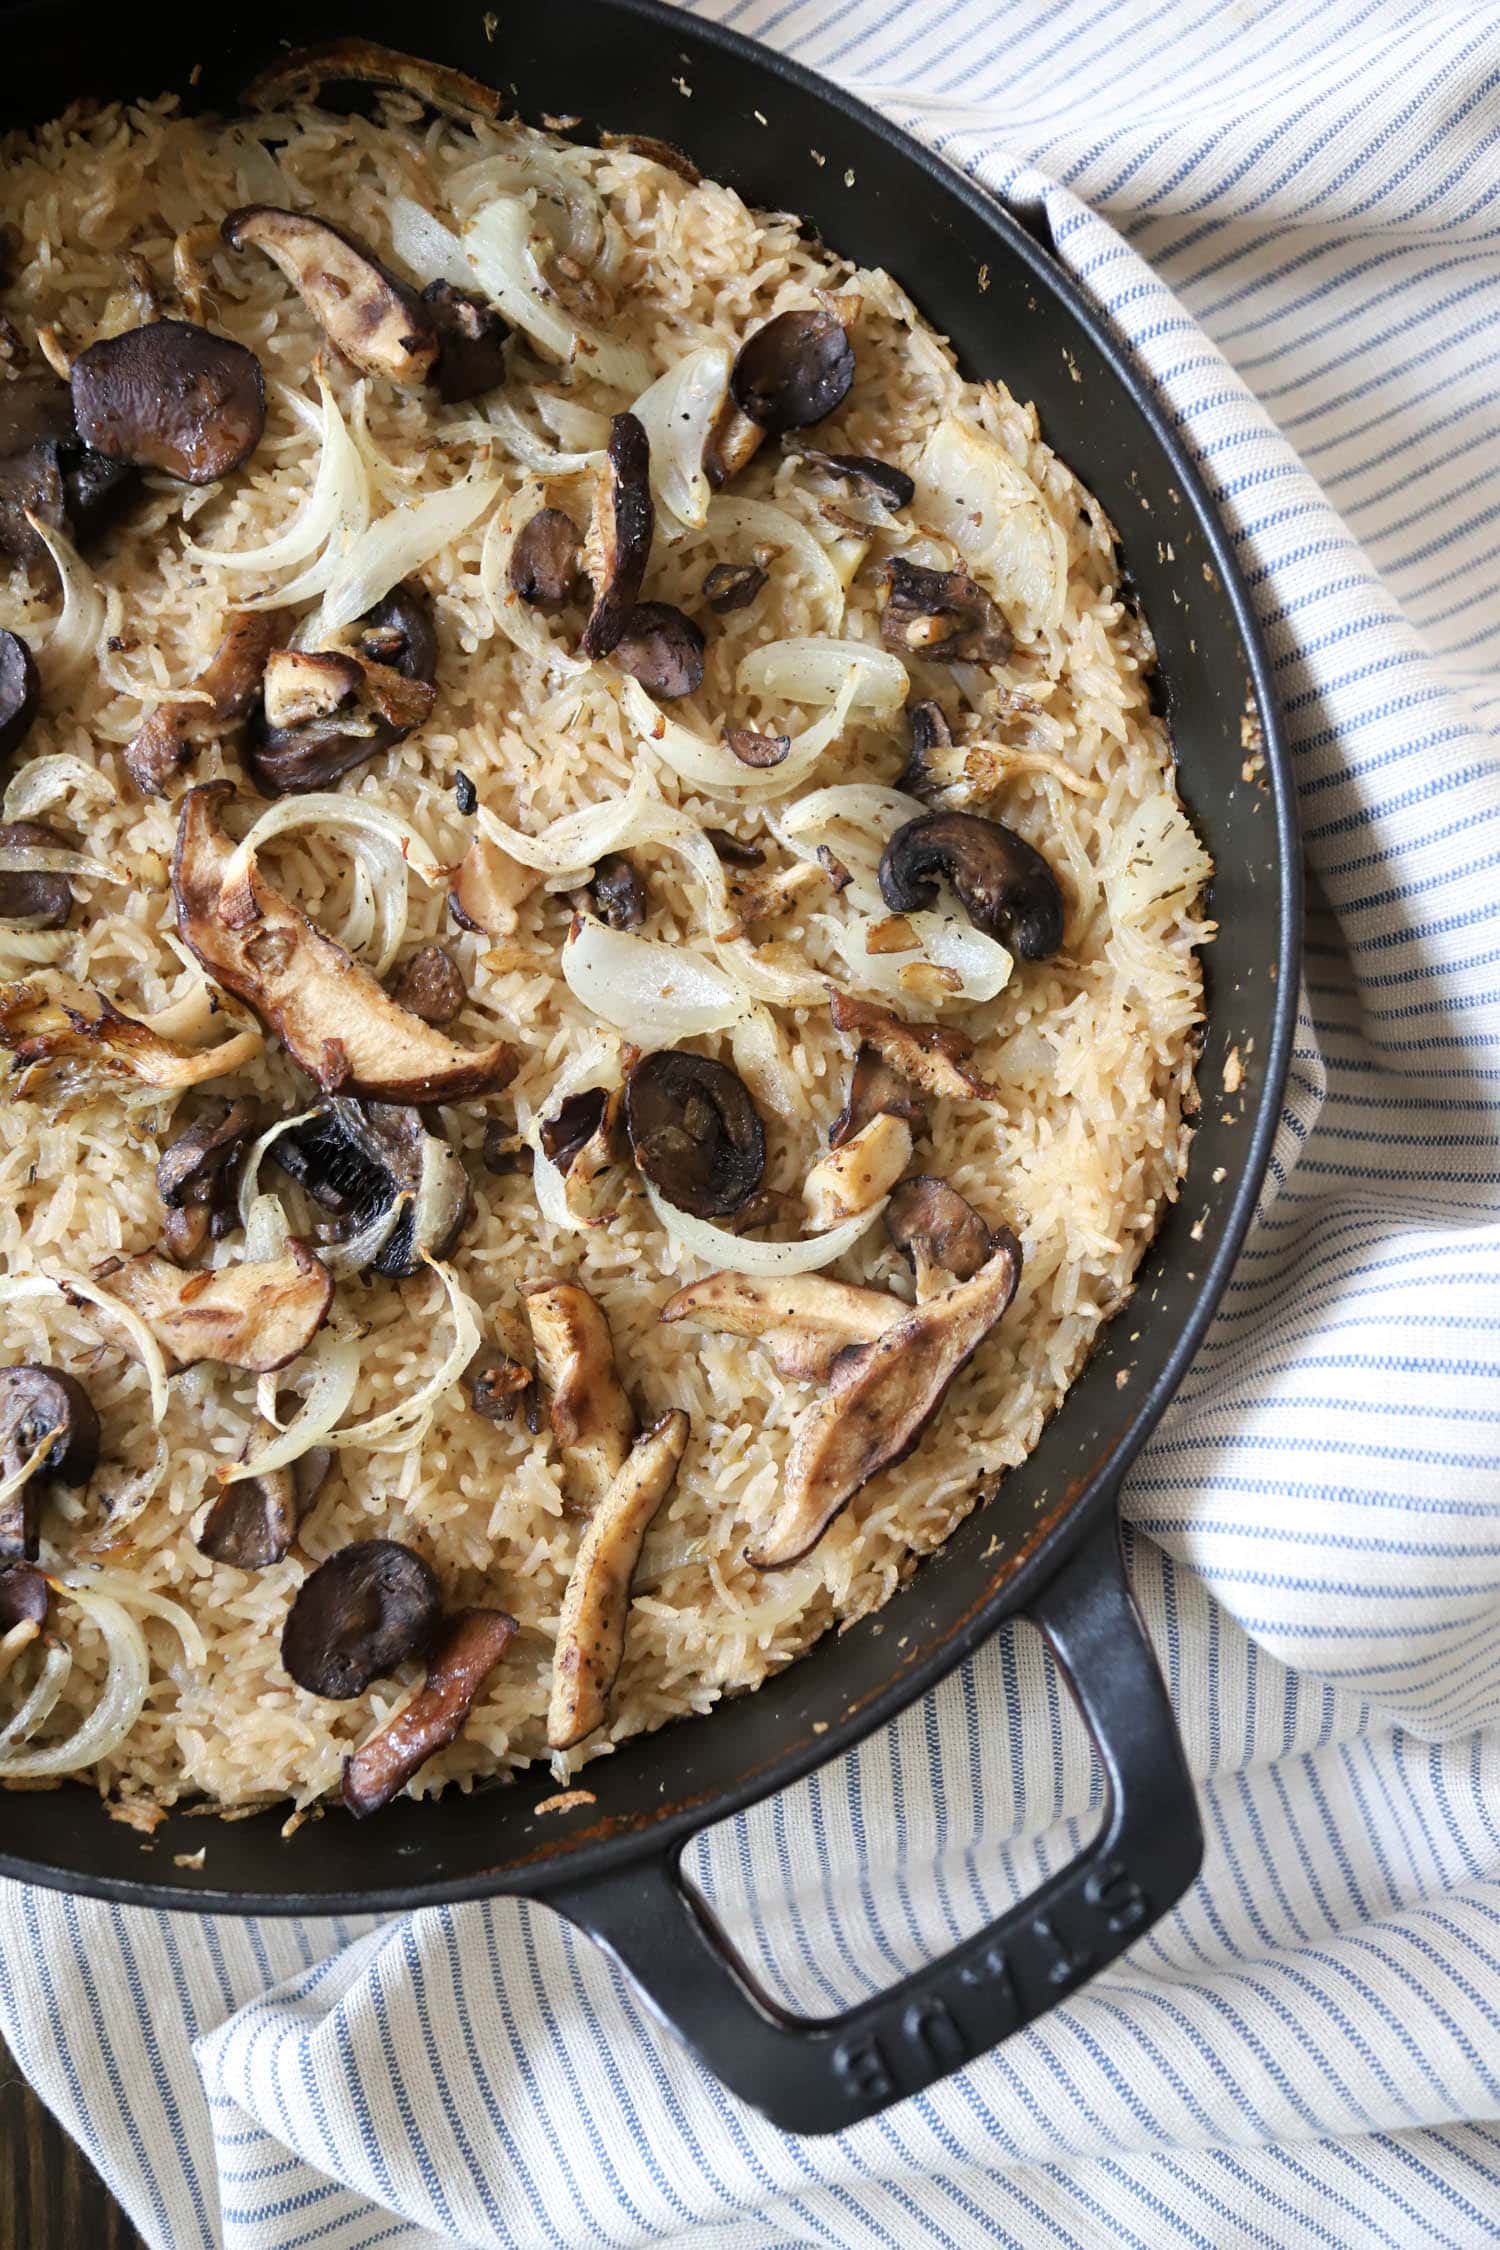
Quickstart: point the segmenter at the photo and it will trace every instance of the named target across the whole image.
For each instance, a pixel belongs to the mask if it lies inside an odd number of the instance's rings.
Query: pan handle
[[[1111,1507],[1029,1607],[1080,1706],[1106,1773],[1106,1808],[1099,1834],[1071,1863],[981,1931],[886,1991],[835,2017],[802,2017],[783,2009],[758,1986],[709,1907],[680,1875],[681,1843],[662,1854],[546,1894],[547,1902],[597,1940],[629,1974],[659,2018],[734,2092],[784,2130],[808,2134],[839,2131],[934,2083],[1047,2011],[1141,1937],[1186,1890],[1202,1862],[1202,1835],[1195,1796],[1160,1673],[1125,1579],[1116,1512]]]

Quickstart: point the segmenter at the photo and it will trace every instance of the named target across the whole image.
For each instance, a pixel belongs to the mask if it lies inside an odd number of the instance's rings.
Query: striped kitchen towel
[[[505,1903],[363,1926],[174,1920],[10,1888],[0,1902],[0,2023],[34,2082],[95,2159],[155,2250],[433,2250],[444,2244],[778,2250],[805,2245],[1472,2249],[1500,2238],[1500,850],[1500,18],[1490,0],[701,0],[697,12],[768,40],[872,99],[998,193],[1036,213],[1200,455],[1266,624],[1292,744],[1315,899],[1301,1029],[1269,1201],[1213,1334],[1127,1491],[1133,1572],[1202,1785],[1209,1859],[1181,1909],[1071,2004],[932,2093],[829,2141],[788,2139],[743,2110],[657,2030],[611,1966],[547,1913]],[[990,1915],[1073,1848],[1099,1805],[1086,1741],[1030,1629],[1017,1627],[855,1756],[707,1839],[695,1873],[737,1929],[754,1928],[772,1990],[817,2011],[876,1989]]]

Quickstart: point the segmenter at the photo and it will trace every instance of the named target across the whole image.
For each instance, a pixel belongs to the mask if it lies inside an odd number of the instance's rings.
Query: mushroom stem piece
[[[833,1148],[809,1170],[803,1186],[803,1199],[810,1225],[821,1232],[868,1208],[888,1192],[901,1177],[911,1159],[913,1145],[910,1125],[901,1117],[881,1112],[837,1148]]]
[[[929,1094],[946,1098],[994,1101],[998,1091],[968,1066],[974,1043],[968,1036],[951,1027],[908,1022],[886,1009],[836,991],[832,995],[832,1020],[837,1031],[856,1035],[894,1071]]]
[[[631,1583],[648,1527],[673,1484],[690,1432],[689,1417],[673,1408],[638,1439],[584,1532],[564,1596],[556,1646],[548,1722],[548,1743],[554,1749],[569,1749],[589,1734],[606,1718],[609,1697],[623,1656]]]
[[[464,1049],[393,1001],[363,968],[261,877],[253,857],[229,894],[225,887],[236,849],[219,820],[219,807],[234,792],[231,783],[198,785],[183,800],[172,878],[181,935],[205,968],[251,1006],[325,1092],[345,1092],[384,1100],[428,1103],[467,1098],[504,1082],[514,1069],[515,1050],[503,1040],[478,1050]]]
[[[358,1817],[365,1817],[391,1801],[425,1762],[457,1737],[483,1684],[500,1661],[517,1629],[516,1619],[505,1612],[475,1608],[458,1613],[444,1623],[430,1653],[426,1682],[403,1709],[363,1743],[345,1763],[342,1790],[345,1805]]]
[[[876,1341],[843,1355],[833,1368],[828,1394],[810,1409],[798,1432],[787,1463],[782,1505],[762,1540],[746,1552],[754,1569],[780,1568],[800,1560],[814,1546],[834,1517],[867,1481],[908,1454],[939,1407],[950,1384],[1008,1308],[1020,1277],[1021,1253],[1014,1236],[1001,1229],[991,1257],[975,1276],[918,1307]]]
[[[778,1371],[787,1378],[825,1381],[841,1351],[876,1341],[908,1316],[909,1308],[896,1297],[815,1274],[766,1279],[722,1271],[679,1290],[662,1309],[660,1320],[755,1339],[765,1344]]]
[[[326,1315],[333,1293],[333,1276],[305,1246],[293,1237],[281,1257],[186,1273],[170,1260],[148,1252],[123,1261],[107,1271],[109,1290],[140,1315],[162,1348],[172,1371],[208,1360],[262,1374],[282,1367],[304,1350]]]
[[[550,1393],[550,1425],[571,1475],[574,1497],[590,1512],[601,1503],[623,1466],[636,1433],[635,1416],[616,1372],[612,1340],[605,1316],[590,1294],[575,1282],[538,1284],[522,1293],[536,1350],[538,1371]]]

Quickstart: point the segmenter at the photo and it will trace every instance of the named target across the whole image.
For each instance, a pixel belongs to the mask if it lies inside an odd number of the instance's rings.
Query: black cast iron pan
[[[799,211],[850,256],[893,270],[975,373],[994,373],[1039,407],[1046,436],[1108,508],[1158,644],[1187,801],[1217,864],[1203,1117],[1180,1201],[1147,1259],[1128,1316],[1116,1321],[1029,1460],[1007,1477],[882,1614],[830,1639],[755,1694],[641,1739],[587,1769],[594,1802],[565,1813],[536,1811],[555,1790],[544,1772],[504,1790],[392,1806],[366,1825],[335,1812],[283,1842],[278,1811],[224,1827],[174,1814],[157,1832],[152,1856],[82,1788],[3,1800],[0,1873],[134,1903],[237,1913],[397,1910],[506,1892],[543,1899],[609,1948],[663,2018],[733,2090],[788,2130],[834,2131],[930,2083],[1048,2009],[1138,1938],[1191,1883],[1202,1855],[1199,1822],[1168,1702],[1121,1572],[1115,1504],[1121,1476],[1191,1361],[1251,1217],[1277,1119],[1294,1011],[1300,901],[1292,792],[1260,642],[1227,539],[1202,484],[1143,381],[1045,250],[994,201],[868,111],[766,51],[651,0],[572,0],[549,9],[438,6],[415,20],[396,0],[325,1],[206,18],[186,0],[127,10],[96,0],[36,0],[8,9],[5,123],[42,121],[78,97],[182,92],[219,109],[278,48],[355,33],[427,54],[513,91],[523,114],[560,113],[673,141],[754,203]],[[1038,1623],[1073,1688],[1108,1776],[1109,1806],[1097,1840],[1029,1899],[892,1990],[834,2019],[791,2018],[761,1993],[677,1870],[683,1847],[702,1829],[835,1757],[942,1679],[1008,1615]],[[1258,707],[1265,768],[1245,778],[1247,692]],[[208,1841],[205,1870],[161,1872]],[[1230,1049],[1244,1064],[1237,1092],[1220,1091]]]

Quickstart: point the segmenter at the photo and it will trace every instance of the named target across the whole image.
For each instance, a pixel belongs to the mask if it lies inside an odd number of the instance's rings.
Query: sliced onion
[[[32,759],[11,777],[3,797],[3,817],[6,823],[29,819],[59,803],[74,804],[87,797],[110,802],[115,794],[107,778],[81,758],[71,754],[52,754]]]
[[[807,705],[832,704],[841,694],[851,665],[859,670],[852,708],[875,717],[888,717],[905,705],[910,678],[898,656],[871,643],[817,638],[792,638],[755,647],[740,661],[736,683],[741,692]]]
[[[610,434],[610,418],[597,410],[586,407],[558,393],[539,391],[534,394],[534,403],[541,419],[562,447],[577,449],[591,459],[597,454],[601,456],[607,447]]]
[[[605,452],[602,447],[585,450],[560,451],[546,445],[510,400],[495,398],[485,403],[485,423],[495,434],[513,460],[532,473],[554,479],[598,471],[604,466]]]
[[[510,585],[509,572],[516,541],[529,522],[547,502],[543,484],[528,480],[496,511],[487,528],[480,559],[480,587],[498,629],[524,654],[560,678],[575,677],[590,669],[586,660],[575,657],[552,635],[540,612],[521,599]]]
[[[109,1596],[128,1609],[137,1609],[170,1625],[179,1638],[188,1663],[197,1670],[207,1667],[208,1651],[204,1638],[190,1612],[179,1602],[159,1592],[147,1588],[129,1574],[105,1568],[90,1567],[84,1571],[65,1570],[59,1573],[60,1583],[72,1593],[80,1587]]]
[[[465,251],[481,285],[507,319],[553,359],[565,364],[577,361],[589,374],[634,398],[651,383],[653,371],[647,353],[621,344],[568,317],[541,271],[532,246],[533,214],[527,202],[513,195],[499,195],[477,212],[465,225],[462,239]]]
[[[1066,541],[1037,484],[1000,444],[970,423],[949,415],[931,432],[917,464],[914,510],[920,520],[952,541],[973,573],[992,589],[1013,628],[1026,637],[1061,627],[1066,598],[1068,561]]]
[[[35,1749],[17,1749],[0,1735],[0,1778],[56,1777],[87,1767],[110,1755],[123,1742],[139,1718],[149,1686],[150,1662],[142,1628],[119,1601],[76,1585],[65,1588],[69,1597],[97,1625],[108,1651],[108,1672],[98,1701],[71,1736]]]
[[[72,1654],[62,1643],[55,1643],[44,1652],[41,1671],[25,1698],[0,1732],[0,1773],[6,1772],[5,1757],[8,1752],[29,1740],[44,1724],[59,1700],[72,1670]]]
[[[846,664],[843,682],[828,712],[792,738],[788,754],[776,767],[759,770],[745,767],[723,741],[709,740],[661,710],[638,681],[625,675],[619,682],[621,707],[641,742],[655,750],[669,767],[691,787],[753,803],[775,801],[808,777],[826,750],[843,735],[860,689],[862,674],[858,665]]]
[[[779,840],[800,859],[813,859],[824,845],[848,868],[851,880],[843,895],[848,902],[878,916],[887,913],[878,882],[878,866],[887,843],[899,827],[926,814],[929,809],[913,796],[877,784],[834,784],[812,792],[775,816],[772,823]]]
[[[573,994],[596,1015],[640,1042],[666,1043],[727,1028],[746,1014],[748,1003],[740,985],[729,973],[689,947],[617,931],[591,918],[577,921],[562,951],[562,972]]]
[[[66,536],[26,511],[26,520],[47,549],[58,574],[63,596],[62,606],[41,648],[42,666],[49,688],[67,683],[95,654],[104,625],[105,599],[95,577]]]
[[[65,847],[22,846],[0,848],[0,873],[58,873],[100,881],[119,882],[128,880],[115,870],[77,850]]]
[[[646,432],[650,449],[650,484],[657,501],[678,523],[700,530],[708,520],[712,493],[704,465],[705,446],[727,398],[733,356],[725,344],[707,344],[687,353],[639,395],[632,410]]]
[[[116,1540],[121,1530],[139,1517],[164,1483],[170,1463],[170,1452],[164,1437],[158,1432],[154,1444],[152,1458],[144,1467],[128,1476],[107,1498],[107,1517],[95,1541],[95,1545],[109,1544]]]
[[[314,630],[319,639],[328,637],[366,613],[399,583],[436,557],[482,514],[500,489],[499,480],[471,477],[414,502],[393,508],[357,537],[329,578]]]
[[[409,820],[392,810],[363,798],[317,791],[280,798],[260,815],[227,861],[222,889],[239,887],[260,850],[273,838],[302,829],[338,834],[364,861],[384,923],[378,952],[367,964],[376,976],[383,975],[398,951],[408,922],[407,869],[429,883],[445,880],[448,872]],[[361,906],[356,892],[355,913]]]
[[[330,569],[343,549],[359,537],[369,521],[369,490],[364,465],[321,368],[316,376],[322,405],[320,460],[312,489],[297,515],[279,536],[257,549],[213,550],[186,541],[183,552],[193,559],[225,571],[276,572],[322,552],[317,568],[326,560]],[[285,601],[292,588],[286,587],[249,608],[275,606]],[[297,397],[297,404],[306,410],[308,402]]]
[[[248,1230],[250,1214],[263,1192],[259,1187],[259,1173],[265,1153],[281,1135],[310,1120],[318,1113],[311,1107],[297,1115],[279,1120],[260,1134],[250,1147],[243,1163],[237,1198],[238,1215],[241,1226]]]
[[[460,289],[472,286],[473,272],[458,236],[411,197],[397,194],[388,200],[391,244],[397,258],[424,284],[439,278]]]
[[[489,839],[521,864],[552,877],[562,877],[592,866],[607,852],[617,848],[644,807],[657,797],[650,774],[643,763],[635,767],[626,796],[559,817],[533,836],[502,821],[482,804],[476,810],[477,823]]]
[[[678,1245],[714,1268],[764,1277],[781,1277],[821,1270],[847,1252],[882,1214],[888,1201],[886,1197],[825,1232],[799,1241],[773,1243],[736,1235],[671,1205],[648,1178],[644,1188],[657,1218]]]
[[[499,195],[529,200],[531,215],[557,247],[584,267],[593,267],[604,246],[604,216],[601,200],[590,179],[577,166],[549,157],[545,144],[540,141],[526,147],[492,153],[452,174],[447,183],[457,209],[464,214],[474,213]]]
[[[856,985],[910,1001],[919,997],[934,1008],[961,1003],[982,1003],[993,999],[1009,981],[1014,966],[1012,954],[995,940],[956,916],[932,912],[906,916],[919,943],[912,951],[896,954],[871,951],[869,941],[873,921],[858,915],[830,928]],[[960,981],[948,992],[921,990],[901,972],[925,964],[949,972]]]
[[[462,1287],[452,1266],[422,1254],[443,1285],[454,1324],[454,1341],[447,1355],[429,1378],[392,1409],[349,1428],[331,1430],[326,1441],[340,1450],[354,1445],[375,1450],[408,1450],[424,1438],[437,1401],[465,1369],[481,1342],[482,1320],[475,1302]]]
[[[767,1006],[759,1005],[731,1028],[730,1037],[734,1066],[763,1107],[778,1115],[795,1115],[800,1105],[799,1091],[776,1019]],[[820,980],[820,999],[827,1000],[826,980]]]
[[[216,1472],[219,1483],[226,1485],[265,1474],[292,1464],[315,1445],[332,1442],[333,1426],[349,1406],[357,1387],[360,1361],[358,1333],[331,1324],[316,1336],[298,1371],[310,1371],[311,1379],[296,1415],[271,1439],[251,1449],[243,1461]]]
[[[705,529],[716,549],[777,547],[791,557],[824,608],[826,630],[836,635],[842,628],[845,606],[845,585],[827,550],[803,522],[784,508],[765,501],[722,495],[711,500]]]
[[[328,1270],[338,1276],[361,1273],[376,1259],[391,1237],[412,1199],[409,1192],[395,1194],[383,1209],[378,1209],[368,1221],[341,1241],[320,1244],[317,1255]]]
[[[118,1322],[127,1334],[148,1375],[152,1423],[159,1427],[165,1416],[168,1400],[168,1378],[164,1359],[158,1343],[140,1316],[91,1280],[71,1274],[58,1278],[42,1274],[0,1277],[0,1303],[62,1294],[86,1299]]]
[[[45,1430],[31,1454],[23,1460],[7,1475],[0,1478],[0,1504],[24,1486],[52,1446],[58,1432],[54,1427]]]

